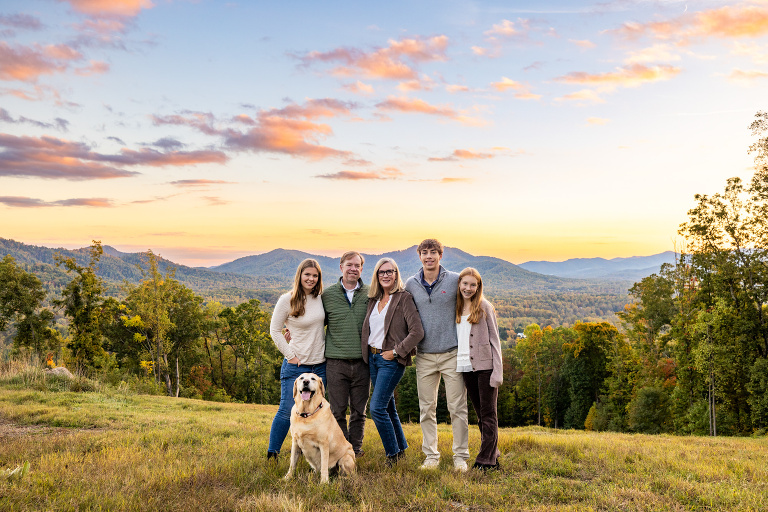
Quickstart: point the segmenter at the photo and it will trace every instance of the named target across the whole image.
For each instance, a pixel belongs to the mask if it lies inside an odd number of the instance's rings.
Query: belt
[[[372,346],[369,346],[369,349],[372,354],[380,354],[384,351],[381,349],[379,349]]]

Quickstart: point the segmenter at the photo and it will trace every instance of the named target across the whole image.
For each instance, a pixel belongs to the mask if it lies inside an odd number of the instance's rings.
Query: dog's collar
[[[323,406],[323,403],[321,402],[316,409],[316,410],[311,413],[299,413],[297,412],[298,415],[303,418],[307,418],[313,415],[319,411]]]

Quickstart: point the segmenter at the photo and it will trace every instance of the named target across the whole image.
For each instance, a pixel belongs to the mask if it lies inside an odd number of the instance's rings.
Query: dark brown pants
[[[369,396],[370,386],[370,378],[368,365],[361,359],[334,359],[328,358],[326,363],[327,393],[332,412],[344,435],[351,444],[356,454],[360,452],[363,441],[366,416],[366,408]],[[350,411],[349,426],[347,426],[346,412],[348,405]]]
[[[479,452],[476,458],[477,463],[489,465],[495,465],[500,454],[498,447],[498,430],[497,407],[498,389],[490,386],[491,369],[473,372],[466,372],[462,373],[468,394],[478,418],[478,423],[481,435],[481,444]]]

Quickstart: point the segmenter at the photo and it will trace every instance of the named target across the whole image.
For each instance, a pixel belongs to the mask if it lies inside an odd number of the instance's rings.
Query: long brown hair
[[[485,313],[481,308],[481,304],[483,299],[483,288],[482,279],[478,271],[471,267],[466,267],[459,275],[459,288],[457,288],[456,313],[456,324],[461,323],[461,317],[464,307],[465,300],[460,291],[460,285],[462,278],[469,275],[475,278],[478,283],[477,291],[470,300],[470,314],[468,320],[469,323],[476,324],[484,317]]]
[[[321,294],[323,289],[322,280],[322,272],[319,263],[313,259],[305,259],[300,264],[297,269],[291,293],[290,304],[291,308],[290,315],[296,317],[302,316],[305,312],[306,296],[304,289],[301,283],[301,276],[304,270],[308,268],[315,268],[318,273],[318,278],[317,282],[311,291],[312,297],[317,297]]]

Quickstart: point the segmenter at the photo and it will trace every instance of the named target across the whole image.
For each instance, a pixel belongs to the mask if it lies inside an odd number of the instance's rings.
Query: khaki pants
[[[446,353],[433,354],[429,353],[420,353],[415,357],[415,362],[420,411],[420,421],[423,437],[422,449],[428,459],[439,459],[436,413],[438,391],[441,375],[445,383],[447,404],[451,419],[453,434],[453,462],[469,460],[468,443],[468,419],[466,390],[462,374],[456,372],[456,359],[457,349]]]

